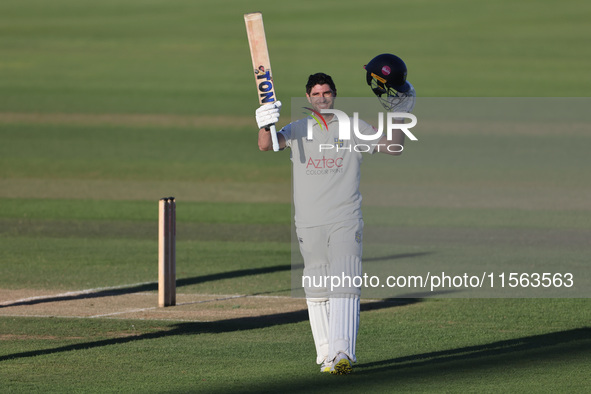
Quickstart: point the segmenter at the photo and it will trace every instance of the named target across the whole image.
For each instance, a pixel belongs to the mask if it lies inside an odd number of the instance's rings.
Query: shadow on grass
[[[375,257],[369,258],[364,257],[363,260],[364,263],[367,262],[386,261],[396,259],[409,258],[426,256],[427,255],[433,254],[433,252],[417,252],[415,253],[411,253],[397,254],[386,256]]]
[[[19,306],[34,305],[42,303],[79,300],[131,294],[143,292],[158,291],[158,282],[150,282],[136,285],[118,288],[110,288],[87,292],[72,292],[75,294],[69,294],[36,298],[0,305],[0,308]],[[207,282],[220,280],[229,279],[287,271],[291,269],[291,265],[278,265],[276,266],[238,270],[195,277],[179,279],[176,282],[177,287],[196,285]]]
[[[517,353],[531,350],[547,348],[566,343],[580,341],[588,341],[584,346],[583,344],[581,350],[589,351],[591,347],[591,327],[576,329],[508,340],[504,340],[482,345],[470,346],[454,349],[396,358],[375,362],[356,365],[356,373],[363,374],[370,374],[412,367],[416,367],[441,363],[447,363],[460,360],[467,361],[473,359],[477,359],[512,353]]]
[[[308,313],[306,309],[296,311],[258,316],[237,318],[211,322],[190,322],[173,325],[171,329],[150,333],[121,338],[116,338],[68,345],[50,349],[37,350],[0,356],[0,362],[10,360],[80,350],[90,349],[107,346],[124,344],[138,341],[149,340],[182,335],[197,335],[207,333],[226,333],[264,328],[281,325],[297,323],[308,320]],[[363,303],[361,309],[363,311],[397,307],[416,303],[422,301],[419,299],[387,299]]]
[[[432,382],[432,392],[444,391],[449,380],[470,374],[478,376],[486,376],[492,370],[500,370],[505,372],[514,368],[526,368],[537,363],[563,363],[570,359],[586,357],[591,350],[591,327],[570,330],[492,342],[486,344],[425,353],[368,363],[361,363],[356,365],[352,374],[348,376],[328,376],[317,372],[308,376],[291,378],[280,382],[276,380],[264,386],[250,387],[243,393],[285,393],[368,392],[380,392],[387,388],[387,392],[408,392],[414,390],[425,391],[424,383],[426,378]],[[552,366],[547,366],[545,370],[550,371]],[[210,391],[218,394],[224,391]],[[557,391],[549,388],[548,392]],[[527,391],[527,383],[523,389]],[[582,376],[580,370],[577,376]]]
[[[0,308],[33,305],[44,303],[90,299],[131,294],[143,292],[158,291],[158,282],[149,282],[136,285],[114,288],[99,289],[95,291],[90,291],[70,292],[74,294],[66,294],[54,296],[40,297],[9,303],[1,304]],[[213,281],[246,277],[251,276],[268,274],[296,269],[300,269],[304,266],[280,265],[275,266],[238,270],[188,278],[176,279],[176,287],[191,286]],[[368,262],[375,261],[418,257],[431,253],[429,252],[421,253],[410,253],[371,258],[367,259]]]
[[[484,344],[430,352],[366,363],[357,364],[352,376],[340,377],[327,376],[316,371],[308,375],[304,371],[266,382],[257,381],[257,386],[245,387],[242,392],[282,392],[286,393],[299,392],[324,392],[338,390],[349,392],[365,392],[373,387],[385,387],[385,385],[403,385],[407,387],[424,380],[425,376],[450,375],[478,374],[493,369],[519,367],[541,362],[559,362],[589,354],[591,350],[591,328],[586,327],[564,331],[491,342]],[[122,345],[139,341],[147,341],[169,337],[210,333],[228,333],[296,323],[307,320],[307,311],[301,310],[293,312],[274,314],[258,317],[239,318],[213,322],[180,323],[172,326],[168,329],[129,337],[108,339],[62,346],[51,349],[36,350],[0,356],[0,362],[61,353],[87,350],[115,345]],[[390,308],[420,302],[420,300],[405,299],[405,300],[385,300],[367,304],[366,309]],[[186,392],[192,392],[192,388],[188,388]],[[305,370],[310,369],[306,363]]]

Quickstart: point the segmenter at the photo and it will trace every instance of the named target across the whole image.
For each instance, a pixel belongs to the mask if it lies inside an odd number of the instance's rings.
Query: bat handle
[[[278,150],[279,152],[279,145],[277,135],[276,128],[274,124],[273,123],[270,127],[270,131],[272,139],[273,151],[277,152]]]

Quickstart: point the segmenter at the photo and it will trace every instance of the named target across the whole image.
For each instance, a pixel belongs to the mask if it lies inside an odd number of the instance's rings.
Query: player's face
[[[320,85],[318,84],[311,88],[311,92],[306,94],[309,102],[311,103],[315,110],[328,109],[332,109],[334,105],[334,101],[335,93],[328,84],[324,84]]]

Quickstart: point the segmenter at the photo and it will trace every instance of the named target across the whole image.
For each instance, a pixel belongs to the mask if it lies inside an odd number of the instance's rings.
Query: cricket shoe
[[[331,372],[332,366],[333,366],[333,362],[331,361],[324,361],[321,366],[320,371],[322,373],[326,373]]]
[[[350,374],[352,371],[352,364],[350,359],[343,353],[339,353],[332,363],[330,370],[330,374],[343,375]]]

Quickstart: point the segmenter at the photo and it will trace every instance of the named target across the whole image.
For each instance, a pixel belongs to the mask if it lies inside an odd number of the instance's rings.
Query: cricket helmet
[[[386,53],[374,57],[365,67],[367,84],[369,85],[376,96],[381,97],[384,93],[389,96],[394,95],[398,92],[405,93],[411,88],[410,84],[406,81],[407,73],[407,69],[406,65],[402,59],[395,55]]]

